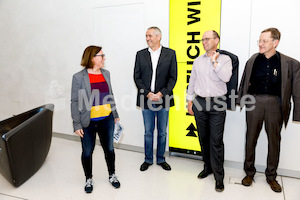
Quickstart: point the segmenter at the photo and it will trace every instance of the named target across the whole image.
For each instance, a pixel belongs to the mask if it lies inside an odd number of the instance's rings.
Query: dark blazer
[[[160,56],[158,62],[156,71],[155,88],[154,93],[161,92],[163,95],[161,104],[164,108],[168,108],[174,105],[173,93],[172,91],[175,85],[177,78],[177,64],[176,55],[174,50],[168,48],[162,47]],[[137,106],[142,108],[148,109],[147,101],[148,101],[147,95],[151,90],[152,73],[153,73],[151,58],[150,53],[146,47],[145,49],[138,51],[136,55],[135,65],[134,72],[134,80],[136,85],[138,89],[137,100]]]
[[[72,85],[71,96],[71,116],[72,114],[74,132],[79,129],[85,128],[89,126],[90,120],[90,115],[91,105],[86,106],[85,102],[81,103],[83,105],[79,105],[79,95],[82,95],[88,98],[87,99],[90,103],[90,98],[92,95],[91,86],[87,69],[84,69],[79,72],[73,75]],[[111,86],[110,75],[109,71],[104,69],[100,69],[102,74],[103,74],[105,80],[108,85],[109,91],[110,96],[109,101],[111,105],[113,117],[115,118],[119,118],[114,99],[112,88]]]
[[[227,105],[227,109],[230,110],[235,110],[235,107],[232,107],[231,103],[232,99],[228,97],[232,94],[231,93],[233,89],[233,95],[237,95],[238,78],[238,74],[239,62],[238,56],[235,55],[227,51],[223,50],[216,50],[221,54],[227,55],[231,58],[232,62],[232,75],[229,81],[229,82],[225,83],[227,84],[227,91],[228,91],[226,95]],[[236,100],[235,98],[233,102],[237,101]],[[233,105],[235,106],[235,102]]]
[[[293,114],[293,121],[300,121],[300,62],[283,54],[279,53],[281,61],[281,71],[282,75],[281,80],[281,109],[284,122],[286,127],[289,117],[291,108],[291,104],[290,100],[292,95],[294,105]],[[254,62],[259,53],[252,56],[247,62],[244,71],[240,85],[238,93],[238,97],[237,104],[241,104],[240,99],[245,95],[248,94],[248,90],[250,85],[250,79]],[[240,106],[243,107],[243,105]]]

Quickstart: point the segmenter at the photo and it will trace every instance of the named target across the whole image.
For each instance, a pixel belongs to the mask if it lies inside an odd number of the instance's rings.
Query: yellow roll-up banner
[[[169,116],[169,150],[172,152],[177,152],[190,154],[201,155],[201,150],[198,138],[194,116],[189,115],[187,111],[186,92],[188,85],[194,59],[205,53],[201,41],[203,33],[208,30],[216,30],[220,35],[221,13],[221,0],[203,0],[199,1],[185,0],[170,0],[170,21],[169,46],[176,51],[178,66],[178,73],[177,82],[173,91],[175,99],[175,106],[170,109]]]

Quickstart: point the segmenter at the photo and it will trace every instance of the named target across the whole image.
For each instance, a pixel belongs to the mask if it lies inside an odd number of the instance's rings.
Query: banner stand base
[[[203,160],[203,158],[201,152],[199,151],[190,150],[177,148],[169,147],[169,156],[175,156],[187,158],[199,160]]]

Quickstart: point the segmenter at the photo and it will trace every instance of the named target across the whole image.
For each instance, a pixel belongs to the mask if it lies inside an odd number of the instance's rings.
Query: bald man
[[[204,33],[201,42],[206,53],[195,59],[192,70],[189,83],[187,95],[188,109],[189,114],[194,115],[195,117],[200,145],[204,163],[204,169],[199,173],[198,178],[202,179],[213,173],[216,181],[215,190],[221,193],[224,189],[224,185],[223,181],[224,177],[224,169],[223,165],[224,161],[224,151],[223,136],[226,113],[226,100],[227,88],[226,84],[230,79],[232,75],[232,62],[229,56],[217,52],[217,47],[220,40],[219,34],[215,30],[211,30]]]

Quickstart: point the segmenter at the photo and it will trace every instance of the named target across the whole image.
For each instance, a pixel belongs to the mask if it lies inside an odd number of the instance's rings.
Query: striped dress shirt
[[[232,63],[230,57],[226,55],[220,54],[217,59],[218,64],[215,69],[210,59],[206,53],[196,58],[194,62],[189,82],[187,94],[187,100],[189,101],[193,100],[196,95],[203,97],[216,97],[224,95],[227,93],[227,88],[226,83],[230,80],[232,73]]]

